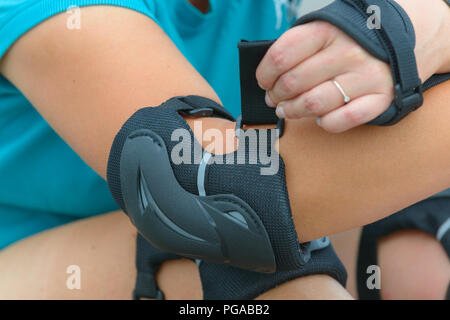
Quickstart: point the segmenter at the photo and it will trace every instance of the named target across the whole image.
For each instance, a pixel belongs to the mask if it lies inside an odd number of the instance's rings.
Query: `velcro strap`
[[[239,51],[241,95],[242,124],[275,124],[279,120],[275,113],[274,109],[267,106],[265,102],[265,91],[259,87],[256,78],[256,70],[267,51],[274,41],[255,41],[249,42],[244,40],[238,44]]]

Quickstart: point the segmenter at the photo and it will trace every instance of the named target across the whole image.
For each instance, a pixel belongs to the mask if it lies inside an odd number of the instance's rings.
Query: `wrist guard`
[[[379,59],[390,64],[394,82],[394,100],[388,110],[368,124],[387,126],[396,124],[410,113],[422,106],[423,102],[423,91],[442,82],[450,79],[450,73],[442,75],[436,75],[423,85],[418,73],[414,50],[416,41],[414,27],[409,17],[399,4],[392,0],[338,0],[324,8],[306,15],[297,20],[294,26],[300,25],[315,20],[324,20],[334,25],[351,37],[370,53]]]
[[[398,4],[391,0],[336,0],[330,5],[301,17],[294,23],[293,27],[316,20],[327,21],[343,31],[351,37],[370,53],[379,59],[390,64],[394,82],[395,99],[386,111],[368,124],[384,126],[394,125],[423,104],[423,97],[422,92],[450,79],[450,73],[434,75],[423,84],[419,77],[414,53],[415,41],[415,35],[414,28],[408,16]],[[278,119],[273,108],[269,108],[265,102],[265,91],[259,87],[255,75],[257,67],[269,48],[275,41],[243,41],[239,44],[240,56],[240,71],[243,112],[239,122],[239,126],[246,124],[277,124],[282,127],[283,120]],[[368,24],[374,11],[373,7],[369,10],[369,4],[380,7],[381,15],[380,28],[369,28]]]

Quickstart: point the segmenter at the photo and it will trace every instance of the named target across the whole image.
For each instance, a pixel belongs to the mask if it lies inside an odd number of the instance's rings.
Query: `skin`
[[[394,98],[393,83],[390,66],[371,55],[342,31],[330,24],[322,21],[318,21],[293,28],[284,33],[276,43],[271,47],[258,68],[256,76],[261,87],[267,92],[266,98],[268,106],[277,107],[277,114],[280,118],[297,119],[308,117],[317,118],[319,125],[329,132],[342,132],[368,122],[383,113],[389,106]],[[427,1],[426,8],[421,0],[399,0],[398,2],[410,16],[416,31],[416,42],[415,52],[420,78],[424,80],[437,73],[445,73],[450,71],[450,11],[444,1],[440,0]],[[344,104],[343,96],[332,80],[337,81],[352,100],[348,104]]]
[[[83,27],[79,32],[70,32],[65,28],[66,16],[60,15],[48,20],[22,37],[2,61],[1,72],[12,81],[18,80],[21,84],[16,83],[25,95],[43,108],[37,108],[52,125],[89,162],[91,166],[104,176],[107,156],[113,137],[124,121],[135,111],[145,105],[157,105],[168,98],[177,95],[197,94],[219,101],[215,93],[178,51],[159,27],[149,19],[135,12],[119,8],[98,6],[82,9]],[[24,298],[29,299],[129,299],[135,280],[135,243],[136,231],[124,214],[117,212],[76,222],[41,233],[18,242],[0,252],[0,297],[6,299]],[[265,294],[264,298],[351,299],[350,295],[333,279],[327,276],[318,275],[299,279]],[[202,294],[197,267],[185,259],[162,267],[157,281],[169,298],[188,299],[201,298]],[[67,290],[66,285],[66,267],[73,264],[79,265],[83,273],[82,290]],[[37,88],[29,75],[44,72],[43,77],[47,80]],[[53,87],[60,83],[50,96],[38,92],[40,88]],[[79,54],[79,46],[93,49]],[[21,67],[37,67],[30,73]],[[173,70],[177,71],[176,79],[169,74]],[[100,130],[98,125],[100,118],[104,120]],[[127,51],[116,50],[127,46]],[[105,113],[104,106],[108,106],[109,111]],[[129,41],[132,33],[135,41]],[[46,50],[34,50],[37,46]],[[72,117],[76,114],[81,115],[76,119]],[[171,83],[161,87],[160,83]],[[147,90],[157,86],[158,90]]]
[[[450,265],[448,256],[440,243],[430,235],[418,230],[404,230],[379,239],[377,246],[378,263],[381,273],[381,298],[387,300],[408,300],[423,299],[439,300],[444,299],[450,279]],[[338,255],[345,266],[348,273],[348,279],[346,288],[352,296],[357,297],[357,288],[356,275],[358,248],[361,228],[356,228],[330,237]]]
[[[176,95],[197,94],[219,101],[215,93],[178,51],[159,27],[147,18],[129,10],[105,7],[90,7],[82,10],[83,28],[77,32],[66,30],[64,14],[48,20],[25,35],[15,44],[2,62],[0,71],[22,91],[50,124],[83,159],[101,175],[105,175],[106,161],[113,138],[123,122],[142,106],[157,105],[168,98]],[[318,128],[312,120],[288,121],[285,135],[280,142],[280,152],[286,163],[288,183],[295,223],[300,239],[306,241],[376,220],[448,187],[450,179],[449,154],[443,151],[450,143],[450,134],[447,129],[450,111],[442,106],[449,92],[448,82],[427,92],[427,105],[394,128],[363,128],[341,135],[331,135]],[[43,295],[41,272],[48,275],[43,278],[53,284],[49,267],[32,248],[39,248],[32,243],[40,236],[49,247],[47,252],[61,252],[62,244],[76,243],[70,251],[49,260],[49,264],[69,265],[73,252],[78,252],[78,239],[86,239],[86,247],[93,246],[110,255],[104,259],[114,264],[118,257],[132,265],[134,257],[117,256],[110,238],[103,247],[99,243],[105,234],[105,226],[99,222],[97,232],[76,223],[50,231],[15,244],[0,254],[0,268],[17,294]],[[314,276],[321,297],[338,298],[350,297],[335,281],[325,276]],[[291,291],[293,297],[307,297],[310,291],[299,293],[312,279],[296,279],[294,288],[289,284],[273,290],[283,297]],[[222,131],[233,126],[231,122],[215,119],[202,119],[204,128],[216,128]],[[41,264],[41,268],[17,270],[13,267],[25,257]],[[171,270],[167,264],[161,272],[160,284],[176,297],[178,288],[171,290],[170,281],[165,282],[164,269]],[[36,281],[23,283],[24,274],[30,271]],[[80,250],[92,264],[88,268],[97,268],[96,259],[89,260],[87,250]],[[128,242],[127,252],[134,254],[132,242]],[[117,214],[92,219],[113,219]],[[80,47],[91,48],[81,54],[77,53]],[[356,165],[348,166],[357,156],[359,160]],[[83,232],[76,237],[69,238],[72,233]],[[107,268],[98,271],[105,275],[109,272]],[[98,288],[106,296],[116,289],[105,292]],[[48,283],[44,287],[53,294]],[[130,290],[124,290],[124,295],[129,296]],[[89,219],[83,222],[88,224],[94,221]],[[39,46],[46,50],[33,50]],[[178,77],[171,76],[174,69]],[[41,88],[54,88],[44,92]],[[403,163],[404,167],[398,168],[398,163]],[[386,200],[379,204],[380,197]],[[67,236],[66,242],[59,240]],[[133,33],[133,41],[128,40]],[[336,184],[343,187],[335,189]],[[124,47],[128,50],[117,50]]]

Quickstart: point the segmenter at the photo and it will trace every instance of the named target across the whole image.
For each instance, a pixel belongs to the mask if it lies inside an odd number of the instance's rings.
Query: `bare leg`
[[[360,237],[362,228],[356,228],[331,236],[330,238],[333,245],[337,254],[346,268],[348,275],[347,284],[346,288],[351,295],[356,298],[358,297],[357,290],[356,271],[359,242]]]
[[[381,299],[435,299],[440,300],[444,298],[450,281],[450,262],[440,243],[433,237],[423,232],[416,230],[408,230],[395,233],[380,239],[378,245],[378,263],[381,270]],[[357,299],[356,274],[356,269],[359,239],[362,228],[358,228],[332,236],[332,242],[339,256],[346,267],[348,274],[347,290]]]
[[[136,278],[135,261],[136,230],[121,211],[97,217],[86,219],[53,229],[23,240],[7,248],[0,252],[0,299],[130,299]],[[168,299],[202,299],[202,292],[198,268],[193,262],[184,259],[165,263],[158,274],[157,281],[166,294]],[[350,299],[350,295],[332,278],[322,275],[317,275],[294,280],[264,294],[259,298],[266,299]],[[81,270],[81,290],[69,290],[65,284],[69,276],[66,272],[69,265],[78,265]]]
[[[86,162],[104,176],[106,169],[106,161],[113,138],[122,124],[136,109],[146,105],[158,105],[166,99],[177,95],[194,94],[217,98],[211,89],[176,50],[164,33],[146,17],[116,8],[90,8],[83,10],[86,28],[76,33],[67,33],[65,16],[54,17],[53,23],[44,23],[22,37],[3,61],[2,73],[23,92],[53,127]],[[446,105],[449,99],[449,82],[426,93],[426,105],[393,128],[362,128],[340,135],[330,135],[323,132],[311,121],[288,122],[285,135],[281,142],[281,153],[286,162],[289,192],[299,238],[304,241],[344,230],[376,220],[448,187],[450,179],[450,155],[447,151],[450,140],[449,122],[450,110]],[[24,279],[33,279],[41,284],[34,292],[31,285],[18,287],[19,292],[39,293],[47,284],[53,273],[73,263],[67,253],[68,248],[81,255],[87,253],[93,243],[99,252],[111,254],[116,250],[113,241],[104,241],[102,246],[85,234],[82,227],[73,227],[78,230],[49,241],[46,234],[22,242],[0,254],[0,277],[5,278],[5,294],[15,292],[11,283],[19,283]],[[117,258],[125,258],[112,255],[107,268],[95,269],[99,274],[86,283],[94,283],[113,267],[118,268]],[[109,232],[99,221],[96,232],[91,237],[105,237]],[[231,123],[222,124],[217,121],[211,127],[234,127]],[[80,47],[90,48],[84,57],[77,52]],[[30,272],[26,266],[48,264]],[[5,274],[16,274],[18,279],[6,279]],[[30,243],[38,238],[42,246]],[[48,50],[35,50],[44,44]],[[129,41],[131,33],[138,40]],[[129,49],[125,51],[115,50],[125,46]],[[59,234],[63,228],[49,232]],[[153,86],[159,90],[147,90]],[[171,84],[165,88],[161,83]],[[29,241],[32,249],[26,248]],[[53,258],[57,267],[52,267]],[[176,76],[169,70],[176,70]],[[43,91],[42,87],[53,89]],[[18,249],[24,247],[24,254]],[[73,232],[79,236],[69,235]]]
[[[444,299],[450,280],[450,262],[447,255],[442,246],[437,240],[427,233],[415,230],[409,230],[405,231],[401,231],[380,239],[378,246],[378,259],[381,270],[381,299],[429,299],[440,300]]]

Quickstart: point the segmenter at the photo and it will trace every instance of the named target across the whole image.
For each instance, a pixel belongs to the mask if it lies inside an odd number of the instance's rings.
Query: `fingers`
[[[318,125],[329,132],[336,133],[340,133],[366,123],[374,119],[388,108],[392,100],[387,94],[372,94],[370,95],[366,95],[356,99],[345,105],[323,116],[318,118]]]
[[[334,28],[330,28],[328,23],[318,21],[293,28],[284,33],[271,47],[261,62],[256,72],[256,77],[261,88],[265,90],[271,89],[279,77],[303,61],[321,50],[332,38]]]
[[[278,104],[279,102],[291,99],[339,75],[344,73],[349,62],[344,55],[340,54],[342,50],[337,47],[330,47],[319,52],[302,63],[280,76],[271,89],[267,93],[273,103]]]
[[[314,22],[291,29],[272,45],[258,67],[256,76],[259,84],[266,92],[266,105],[276,108],[277,116],[281,118],[294,119],[305,117],[316,117],[321,127],[330,132],[341,132],[366,123],[383,113],[389,106],[393,99],[393,81],[390,66],[372,56],[348,36],[341,31],[326,22]]]
[[[364,77],[357,73],[348,73],[322,83],[301,95],[293,99],[280,102],[277,107],[277,116],[289,119],[296,119],[304,117],[320,117],[340,107],[345,104],[344,96],[333,81],[336,80],[350,99],[355,99],[365,94],[370,93],[371,86],[365,81]]]

